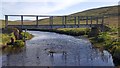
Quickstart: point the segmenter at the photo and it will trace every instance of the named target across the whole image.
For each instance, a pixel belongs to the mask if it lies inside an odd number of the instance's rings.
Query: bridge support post
[[[53,16],[50,17],[50,22],[49,22],[52,29],[53,23]]]
[[[8,17],[9,16],[5,15],[5,27],[9,26],[8,25]]]
[[[78,28],[80,25],[80,16],[78,16]]]
[[[23,16],[21,16],[21,28],[23,28]]]
[[[36,25],[38,28],[38,16],[36,16]]]

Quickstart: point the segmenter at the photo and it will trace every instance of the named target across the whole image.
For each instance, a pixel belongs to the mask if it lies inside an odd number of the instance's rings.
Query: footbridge
[[[103,29],[104,20],[104,16],[71,16],[73,15],[69,16],[55,16],[41,15],[5,15],[5,27],[15,27],[23,29],[47,29],[62,28],[86,28],[97,27],[101,27],[99,28]],[[10,24],[9,21],[10,23],[9,17],[12,17],[10,16],[15,17],[20,17],[19,23],[21,23],[17,25],[15,24]],[[23,24],[26,23],[24,20],[25,17],[33,17],[36,19],[33,21],[31,21],[31,23],[27,22],[27,24]],[[35,24],[31,24],[32,22]],[[18,22],[19,21],[15,22],[18,23]]]

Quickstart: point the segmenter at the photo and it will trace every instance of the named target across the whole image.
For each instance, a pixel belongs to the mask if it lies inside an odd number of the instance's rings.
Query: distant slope
[[[33,20],[23,20],[23,22],[31,22]],[[14,20],[17,22],[21,22],[21,20]]]
[[[98,15],[96,16],[102,15],[106,15],[110,14],[114,15],[118,14],[118,6],[117,5],[115,6],[110,6],[98,8],[91,9],[80,12],[72,14],[70,15],[81,16],[95,16]]]

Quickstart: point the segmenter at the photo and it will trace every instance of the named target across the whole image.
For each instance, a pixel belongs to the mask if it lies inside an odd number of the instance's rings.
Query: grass
[[[19,30],[16,28],[7,28],[5,29],[4,29],[2,34],[0,34],[0,40],[1,38],[0,43],[0,48],[6,47],[10,48],[10,46],[15,47],[19,47],[17,48],[22,47],[23,47],[24,43],[23,37],[24,39],[24,33],[27,41],[28,40],[32,38],[34,36],[32,35],[27,32],[25,33],[26,32],[21,32],[22,39],[16,39],[15,34],[14,36],[14,32],[16,29],[19,33]],[[12,37],[14,39],[14,43],[12,44],[10,44],[11,40]]]
[[[22,41],[24,40],[16,40],[14,45],[16,45],[13,47],[22,47],[26,44]]]
[[[75,15],[88,16],[98,16],[108,14],[113,14],[118,13],[118,5],[114,6],[109,6],[98,8],[91,9],[80,12],[78,12],[70,15]]]
[[[57,29],[35,29],[36,30],[41,31],[54,32],[61,34],[65,34],[75,36],[86,35],[89,31],[91,29],[87,28],[61,28]],[[34,29],[30,29],[33,30],[34,30]]]
[[[10,42],[10,36],[6,34],[2,34],[2,38],[1,36],[2,40],[1,43],[4,45],[6,45],[6,43]]]
[[[60,32],[61,32],[65,33],[69,35],[77,36],[82,35],[86,35],[89,31],[91,29],[87,28],[63,28],[59,29],[56,29]]]
[[[118,29],[114,28],[116,29],[112,29],[111,27],[111,30],[104,32],[101,33],[96,37],[89,38],[91,42],[92,44],[93,42],[93,47],[98,47],[96,48],[104,49],[110,52],[112,55],[115,65],[118,66],[120,65],[120,61],[119,63],[120,59],[119,56],[120,58],[120,41],[118,40],[119,38],[118,33]],[[118,62],[118,60],[119,60],[119,61]]]
[[[1,37],[2,42],[1,40],[0,43],[2,45],[7,45],[7,43],[9,43],[11,38],[14,38],[15,40],[15,37],[13,33],[9,33],[11,34],[1,34],[0,39]]]
[[[30,40],[33,36],[33,35],[27,32],[22,32],[21,35],[22,33],[23,39],[24,41],[24,36],[26,40]]]

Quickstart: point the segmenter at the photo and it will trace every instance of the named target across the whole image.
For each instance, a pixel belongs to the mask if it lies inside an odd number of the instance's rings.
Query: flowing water
[[[28,32],[34,35],[34,36],[31,40],[27,40],[26,43],[26,47],[21,51],[16,53],[12,53],[5,55],[2,56],[2,65],[5,66],[114,66],[113,59],[112,61],[112,56],[106,51],[101,52],[97,49],[93,48],[92,47],[91,43],[85,38],[74,38],[76,37],[60,34],[52,33],[48,32],[34,31],[26,31]]]

